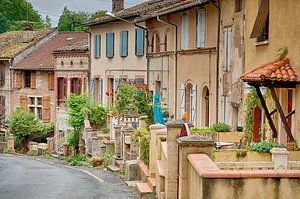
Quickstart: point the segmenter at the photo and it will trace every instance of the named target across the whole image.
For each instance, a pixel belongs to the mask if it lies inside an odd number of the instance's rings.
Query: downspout
[[[173,27],[174,29],[174,50],[173,54],[174,58],[174,117],[177,118],[177,25],[176,25],[172,23],[161,20],[159,15],[157,15],[157,21],[162,23]]]
[[[217,124],[219,120],[218,116],[219,108],[218,97],[219,99],[219,62],[220,56],[219,58],[220,40],[220,32],[221,14],[220,2],[221,1],[217,0],[217,5],[211,0],[208,1],[213,4],[213,5],[218,11],[218,22],[217,39],[217,44],[216,51],[217,55],[216,60],[216,103],[216,122]]]

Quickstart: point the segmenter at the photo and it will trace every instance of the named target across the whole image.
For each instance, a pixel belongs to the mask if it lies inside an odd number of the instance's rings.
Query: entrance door
[[[253,111],[253,115],[252,115],[253,120],[252,124],[254,125],[252,127],[253,131],[253,141],[257,143],[260,142],[260,134],[261,118],[261,109],[257,106],[256,106]]]

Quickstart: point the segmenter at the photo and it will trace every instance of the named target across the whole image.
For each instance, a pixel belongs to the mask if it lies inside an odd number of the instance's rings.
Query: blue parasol
[[[160,100],[159,95],[157,92],[154,97],[154,107],[153,105],[154,119],[155,123],[165,124],[164,120],[163,115],[160,108]]]

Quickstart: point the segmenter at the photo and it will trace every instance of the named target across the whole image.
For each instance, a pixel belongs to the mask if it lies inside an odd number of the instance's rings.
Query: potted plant
[[[99,105],[95,104],[91,107],[89,114],[88,113],[88,118],[92,127],[94,130],[99,128],[101,126],[106,124],[106,112],[105,108]]]

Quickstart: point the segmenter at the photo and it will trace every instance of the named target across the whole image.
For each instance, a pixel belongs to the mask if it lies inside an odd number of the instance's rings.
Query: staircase
[[[141,161],[140,160],[138,164],[141,172],[141,178],[142,182],[138,183],[136,183],[137,189],[140,195],[143,196],[148,194],[152,194],[155,193],[156,183],[155,174],[149,175],[149,171],[146,165]]]
[[[122,160],[115,159],[111,165],[107,166],[107,169],[113,172],[119,172],[123,166],[124,165],[124,161]]]

